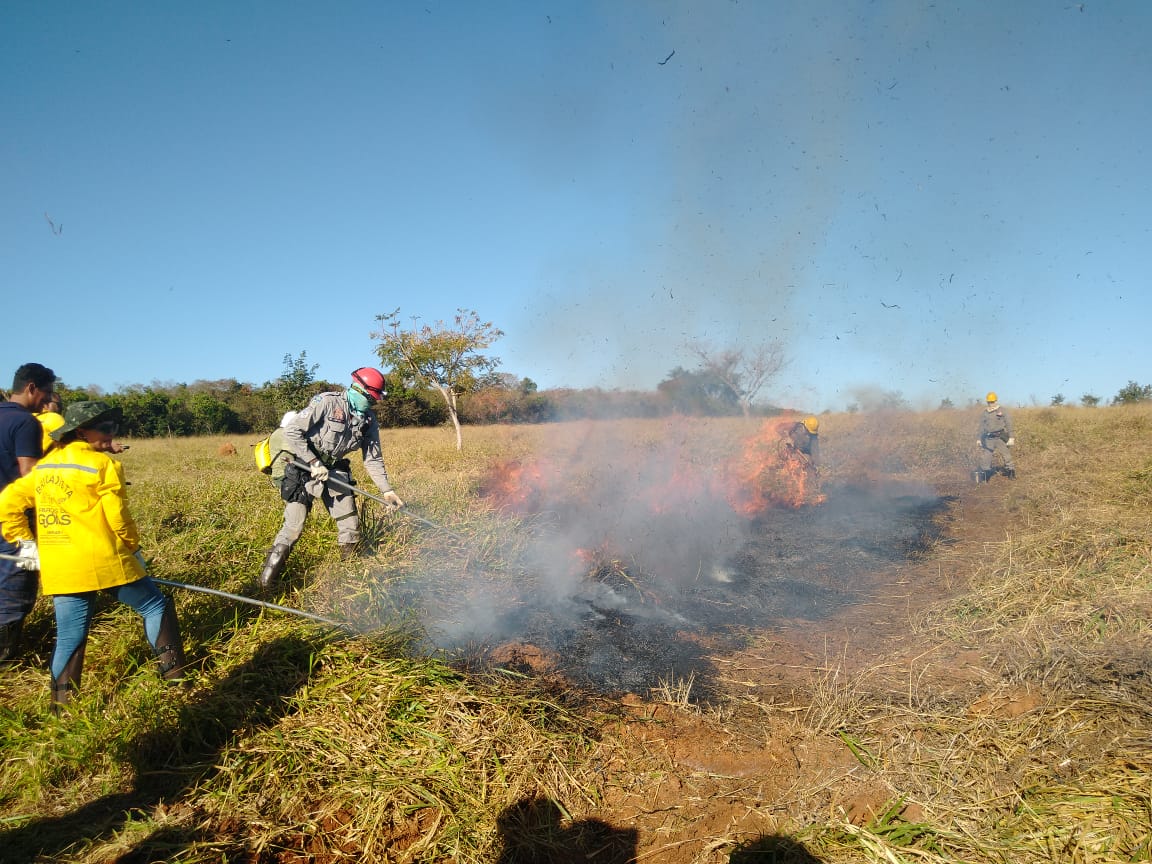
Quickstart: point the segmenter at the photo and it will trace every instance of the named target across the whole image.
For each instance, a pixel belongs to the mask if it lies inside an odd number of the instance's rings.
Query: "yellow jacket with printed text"
[[[35,507],[42,593],[47,595],[93,591],[130,583],[147,575],[133,554],[140,546],[138,529],[128,509],[122,464],[90,446],[87,442],[76,440],[49,453],[28,474],[10,483],[0,494],[0,533],[11,542],[32,538],[24,512]]]

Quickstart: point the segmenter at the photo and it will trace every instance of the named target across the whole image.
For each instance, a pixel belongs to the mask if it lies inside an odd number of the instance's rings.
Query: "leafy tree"
[[[490,322],[481,322],[477,312],[459,308],[451,326],[439,321],[433,326],[405,329],[400,324],[398,308],[391,313],[377,316],[381,329],[371,336],[381,341],[376,350],[382,362],[407,384],[417,383],[435,389],[442,397],[455,430],[457,451],[463,448],[457,397],[476,388],[478,380],[498,366],[499,360],[480,353],[505,334]]]
[[[246,431],[238,415],[226,404],[210,393],[200,392],[191,394],[187,406],[191,414],[195,434],[206,435]]]
[[[713,348],[699,340],[689,343],[688,348],[700,361],[702,371],[726,385],[733,393],[745,417],[750,416],[752,403],[765,384],[778,375],[787,362],[782,344],[776,340],[771,340],[748,349],[740,348]]]
[[[857,411],[870,412],[905,411],[910,409],[910,405],[900,390],[888,390],[877,387],[859,387],[855,389],[855,401],[847,409],[850,414]]]
[[[399,375],[392,373],[386,376],[387,383],[385,395],[373,407],[381,426],[393,427],[437,426],[448,422],[448,413],[439,394],[434,390],[419,386],[409,387]]]
[[[669,373],[667,378],[658,384],[657,389],[669,402],[672,409],[677,412],[690,415],[721,416],[735,413],[742,408],[740,396],[725,379],[709,368],[692,371],[677,367]]]
[[[1063,394],[1057,393],[1051,399],[1050,404],[1053,406],[1061,406],[1065,404],[1065,398]]]
[[[537,395],[547,399],[552,408],[552,420],[648,418],[668,416],[670,405],[666,396],[660,392],[591,388],[583,389],[558,388],[544,391]]]
[[[1096,407],[1101,400],[1100,397],[1087,393],[1082,395],[1080,400],[1082,405],[1085,407]]]
[[[1126,386],[1119,391],[1112,401],[1112,405],[1120,405],[1135,404],[1143,402],[1152,401],[1152,385],[1141,385],[1134,381],[1130,380]]]
[[[873,406],[873,410],[900,411],[905,411],[910,410],[910,404],[901,391],[895,390],[882,391],[879,401]]]
[[[122,433],[134,437],[152,437],[185,434],[189,432],[178,410],[178,406],[168,394],[149,388],[130,388],[123,392],[109,396],[107,400],[109,404],[122,410],[123,414]]]
[[[524,395],[522,399],[516,404],[512,418],[515,422],[532,423],[542,423],[554,421],[557,417],[557,409],[549,395],[545,393],[532,392]]]
[[[483,377],[483,384],[460,398],[460,416],[464,423],[541,423],[555,419],[556,407],[549,395],[537,393],[537,384],[529,378],[521,378],[505,373],[492,373]]]
[[[86,388],[82,389],[73,388],[58,380],[54,388],[55,392],[61,399],[64,406],[71,404],[78,401],[87,401],[95,399],[103,398],[103,394],[96,390]]]
[[[304,405],[314,394],[313,389],[317,364],[308,365],[306,351],[302,351],[295,359],[289,353],[283,356],[283,370],[280,377],[266,387],[277,408],[281,412],[298,409]]]

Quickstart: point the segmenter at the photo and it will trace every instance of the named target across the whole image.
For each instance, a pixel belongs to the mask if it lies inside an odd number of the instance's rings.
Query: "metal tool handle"
[[[304,611],[219,590],[161,578],[153,576],[148,576],[157,584],[213,595],[243,603],[282,612],[309,619],[351,633],[360,632],[348,624],[343,623]],[[17,561],[24,560],[17,556],[0,553],[0,559]]]
[[[359,632],[350,625],[297,609],[219,590],[160,578],[151,575],[152,581],[158,584],[221,597],[243,603],[282,612],[309,619],[351,633]]]
[[[378,496],[361,489],[353,484],[346,483],[329,475],[327,482],[353,493],[375,501],[383,505],[391,512],[399,510],[408,517],[432,529],[445,533],[462,542],[465,540],[463,536],[431,520],[412,512],[407,505],[401,508],[396,507]],[[310,471],[309,466],[296,458],[291,464],[304,471]]]

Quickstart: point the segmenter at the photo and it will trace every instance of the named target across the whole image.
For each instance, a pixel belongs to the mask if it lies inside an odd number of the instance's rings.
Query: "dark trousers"
[[[36,599],[38,586],[38,572],[19,569],[15,562],[5,559],[0,559],[0,625],[21,621],[27,616],[33,607]],[[17,545],[0,540],[0,553],[7,555],[15,555],[19,549]]]

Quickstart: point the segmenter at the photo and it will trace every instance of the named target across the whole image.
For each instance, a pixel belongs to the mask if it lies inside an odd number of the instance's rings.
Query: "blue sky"
[[[969,401],[994,388],[1007,404],[1047,403],[1052,394],[1112,396],[1131,379],[1149,383],[1149,274],[1152,222],[1151,4],[1144,2],[750,2],[440,2],[52,4],[14,0],[0,5],[0,281],[11,312],[1,355],[8,371],[31,359],[51,365],[69,385],[104,387],[231,377],[259,384],[281,374],[284,355],[306,355],[330,381],[373,361],[375,316],[393,311],[430,323],[472,308],[507,334],[491,349],[507,371],[547,387],[653,388],[673,367],[694,365],[686,342],[748,346],[779,339],[791,361],[761,398],[807,410],[838,409],[878,391],[899,391],[916,406]]]

